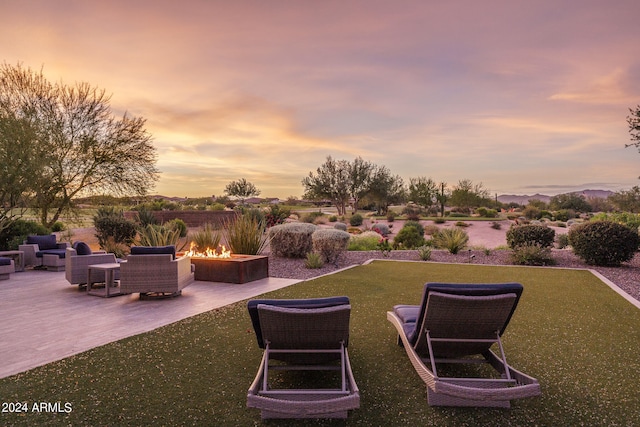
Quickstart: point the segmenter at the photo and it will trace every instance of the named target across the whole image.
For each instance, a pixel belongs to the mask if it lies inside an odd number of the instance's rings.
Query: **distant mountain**
[[[522,205],[528,204],[530,200],[538,200],[549,203],[551,196],[539,194],[532,195],[499,195],[497,198],[499,202],[507,204],[510,203],[516,203]],[[587,190],[565,193],[563,194],[572,194],[576,193],[584,195],[585,198],[607,198],[615,192],[608,190],[591,190],[587,189]]]

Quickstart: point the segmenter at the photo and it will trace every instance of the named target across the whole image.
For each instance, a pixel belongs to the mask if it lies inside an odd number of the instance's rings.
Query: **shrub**
[[[210,210],[215,211],[223,211],[227,208],[226,207],[224,204],[216,202],[212,206],[211,204]]]
[[[564,233],[565,234],[557,234],[555,239],[557,248],[562,249],[566,248],[569,244],[568,234]]]
[[[23,244],[24,241],[28,235],[45,235],[51,233],[48,229],[42,225],[33,221],[29,221],[18,219],[9,222],[8,226],[0,233],[0,247],[4,250],[17,250],[19,245]]]
[[[290,209],[284,208],[277,204],[275,204],[270,206],[269,211],[265,215],[266,226],[271,227],[279,224],[283,224],[290,215]]]
[[[324,262],[322,257],[319,253],[310,252],[306,255],[305,266],[306,268],[311,269],[318,269],[323,267],[324,266]]]
[[[232,253],[251,255],[257,255],[261,253],[268,242],[264,234],[266,226],[264,221],[260,222],[257,216],[246,215],[237,215],[235,219],[225,221],[223,227],[225,239]]]
[[[180,237],[186,237],[187,235],[188,229],[186,223],[182,220],[178,218],[177,218],[168,222],[167,224],[172,227],[179,230],[180,234]]]
[[[631,260],[638,248],[640,237],[637,232],[624,225],[608,221],[596,221],[594,222],[588,222],[575,226],[570,229],[568,234],[569,242],[572,247],[575,254],[581,258],[588,264],[602,266],[618,266],[623,262]]]
[[[555,262],[551,255],[551,247],[539,245],[541,244],[530,243],[521,245],[514,248],[511,257],[512,263],[516,265],[542,266],[555,264]]]
[[[312,246],[314,252],[320,254],[325,262],[336,263],[340,255],[347,249],[351,237],[348,232],[334,229],[317,229],[312,235]]]
[[[312,249],[312,234],[317,228],[315,225],[306,223],[286,223],[269,228],[270,251],[276,256],[292,258],[304,258]]]
[[[565,222],[576,217],[576,215],[575,211],[568,209],[563,209],[563,210],[556,211],[554,216],[557,221],[563,221]]]
[[[315,212],[309,212],[305,214],[300,217],[300,221],[303,222],[312,224],[315,223],[316,219],[325,215],[321,212],[313,211]]]
[[[63,223],[59,221],[57,221],[52,225],[51,230],[53,232],[59,232],[65,230],[65,227]]]
[[[340,222],[336,222],[336,224],[334,224],[334,228],[343,231],[347,231],[347,225],[344,223]]]
[[[351,234],[356,235],[360,234],[364,231],[359,228],[355,227],[348,227],[347,232]]]
[[[479,207],[476,211],[481,217],[486,218],[494,218],[498,216],[498,212],[494,209],[490,209],[483,207]]]
[[[351,226],[357,227],[362,225],[363,221],[363,216],[357,213],[352,215],[349,221]]]
[[[201,230],[194,232],[190,237],[193,247],[193,249],[199,252],[204,252],[208,249],[217,250],[220,243],[221,237],[217,231],[211,223],[205,223]]]
[[[499,222],[496,221],[492,222],[491,228],[496,230],[500,230],[502,228],[502,224]]]
[[[424,236],[425,232],[423,225],[421,224],[417,221],[412,221],[410,220],[405,222],[404,227],[414,227],[417,229],[421,236]]]
[[[465,228],[470,226],[470,224],[466,223],[463,221],[457,221],[455,225],[458,227],[462,227]]]
[[[348,245],[348,251],[365,251],[374,250],[378,249],[378,244],[381,240],[381,236],[377,232],[371,231],[366,231],[362,233],[357,235],[351,235]]]
[[[138,244],[141,246],[163,246],[172,245],[177,246],[180,236],[180,230],[169,225],[160,225],[148,224],[147,226],[139,230],[139,235]]]
[[[436,247],[446,249],[452,254],[456,254],[461,250],[465,248],[469,240],[469,237],[466,231],[460,228],[457,227],[453,228],[444,228],[433,235],[433,242]]]
[[[336,222],[337,220],[337,216],[335,215],[331,215],[329,218],[329,222]]]
[[[425,240],[423,236],[422,231],[418,229],[415,225],[405,225],[398,233],[394,238],[393,247],[396,249],[413,249],[425,245]]]
[[[534,206],[526,206],[522,213],[524,217],[531,220],[535,219],[539,219],[541,216],[541,210]]]
[[[422,209],[420,206],[413,204],[408,204],[403,210],[402,212],[408,220],[415,221],[419,221],[420,217],[422,213]]]
[[[438,217],[433,220],[435,224],[442,224],[446,222],[446,219],[442,217]]]
[[[136,224],[132,221],[126,219],[121,211],[119,212],[112,208],[99,208],[94,218],[94,224],[98,241],[100,247],[106,250],[106,246],[110,237],[113,241],[112,245],[124,244],[128,246],[132,244],[136,236],[137,230]]]
[[[452,218],[461,218],[468,217],[468,214],[461,212],[452,212],[448,215]]]
[[[552,247],[554,242],[555,235],[555,231],[547,226],[539,225],[521,225],[519,226],[512,226],[507,232],[506,237],[508,246],[512,249],[524,245],[538,245],[542,247]]]
[[[428,225],[424,226],[424,234],[427,235],[431,236],[439,231],[440,228],[437,226],[433,224]]]
[[[390,230],[388,226],[384,224],[377,223],[371,227],[371,231],[372,230],[378,233],[384,237],[388,236],[390,234]]]
[[[395,219],[397,215],[396,212],[389,210],[387,213],[386,218],[388,222],[393,222]]]
[[[144,207],[137,212],[136,217],[136,221],[140,226],[143,231],[148,225],[155,225],[159,223],[154,214],[153,211],[147,209]]]

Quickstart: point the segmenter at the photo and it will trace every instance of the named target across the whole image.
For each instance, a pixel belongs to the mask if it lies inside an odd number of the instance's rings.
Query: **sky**
[[[144,118],[157,150],[160,178],[151,193],[182,197],[221,196],[227,183],[244,177],[261,189],[261,197],[299,197],[305,192],[300,181],[329,157],[352,161],[356,156],[385,167],[405,180],[422,175],[453,186],[464,178],[483,185],[491,194],[555,194],[586,189],[626,190],[639,184],[640,154],[630,143],[627,115],[640,104],[640,2],[636,0],[567,1],[473,0],[232,0],[126,0],[0,0],[0,61],[41,70],[48,79],[70,85],[85,81],[112,94],[111,107],[116,117],[125,113]]]

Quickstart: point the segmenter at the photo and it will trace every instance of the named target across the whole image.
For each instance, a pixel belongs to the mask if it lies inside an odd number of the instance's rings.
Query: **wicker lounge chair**
[[[182,289],[194,282],[194,273],[190,257],[175,258],[175,246],[151,247],[133,246],[130,255],[120,265],[120,293],[140,293],[140,299],[159,297],[172,297],[181,295]]]
[[[501,340],[501,336],[514,312],[523,290],[523,286],[517,283],[495,284],[461,284],[427,283],[424,288],[421,306],[397,305],[386,317],[397,329],[399,336],[398,343],[404,347],[414,368],[427,386],[428,404],[434,406],[473,406],[510,407],[510,400],[535,396],[541,393],[539,384],[536,379],[516,370],[507,364]],[[494,369],[482,371],[482,375],[470,377],[468,372],[463,375],[453,375],[461,370],[450,369],[454,363],[470,364],[487,363]],[[453,372],[441,377],[439,370],[444,373],[447,367]],[[492,344],[499,350],[500,357],[491,350]],[[480,372],[479,366],[475,364],[473,372]],[[485,376],[492,371],[498,374]]]
[[[113,253],[107,253],[104,251],[92,251],[86,243],[82,242],[76,242],[73,246],[66,248],[65,263],[65,275],[66,279],[70,284],[82,287],[87,285],[88,265],[101,264],[116,263],[117,259]],[[91,278],[92,283],[99,282],[104,282],[105,278],[105,271],[93,270]],[[119,280],[119,271],[116,269],[114,278]]]
[[[348,353],[350,305],[347,296],[319,299],[297,300],[252,300],[247,304],[259,346],[264,352],[258,372],[248,391],[247,407],[260,409],[262,418],[346,418],[349,410],[359,408],[359,391],[352,374]],[[304,374],[319,374],[311,371],[325,371],[311,383],[316,387],[306,388],[276,388],[273,378],[278,371],[300,371],[294,377],[298,379]],[[328,374],[326,370],[333,370],[336,375]],[[280,386],[288,384],[285,379]]]

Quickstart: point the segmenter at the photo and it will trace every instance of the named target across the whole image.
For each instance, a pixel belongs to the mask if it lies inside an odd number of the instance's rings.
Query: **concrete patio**
[[[91,296],[68,283],[63,272],[28,270],[23,272],[12,274],[10,279],[0,282],[0,379],[5,377],[70,356],[107,343],[138,334],[214,309],[297,283],[299,280],[275,278],[271,277],[243,284],[217,283],[198,281],[184,289],[181,297],[159,300],[139,300],[138,293],[110,298]]]

